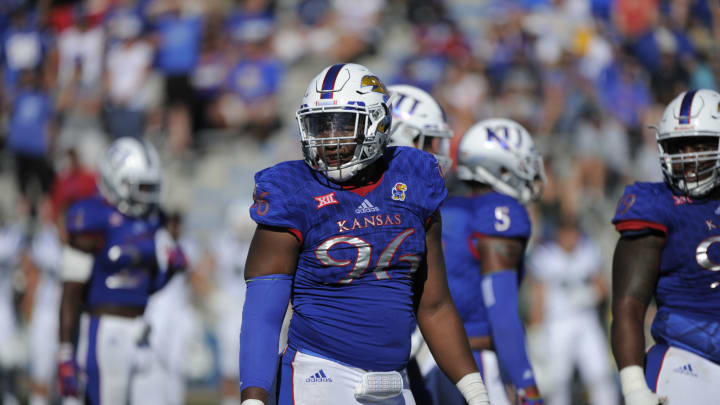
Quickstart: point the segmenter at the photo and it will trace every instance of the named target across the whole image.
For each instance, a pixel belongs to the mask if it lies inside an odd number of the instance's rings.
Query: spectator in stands
[[[192,101],[192,91],[190,81],[190,76],[197,63],[200,47],[203,24],[203,16],[186,13],[179,0],[168,0],[159,5],[160,9],[153,10],[157,13],[154,19],[155,40],[157,49],[156,58],[157,69],[165,78],[165,102],[168,136],[168,145],[171,152],[176,153],[183,153],[191,144],[191,123],[190,108]]]
[[[89,14],[87,9],[82,6],[75,6],[71,25],[58,34],[57,43],[57,84],[59,91],[58,108],[64,110],[72,110],[74,114],[78,114],[93,117],[99,112],[102,93],[102,80],[103,60],[105,48],[105,32],[97,17]]]
[[[594,240],[585,236],[574,218],[563,218],[554,233],[554,238],[533,250],[528,263],[537,301],[530,307],[535,322],[542,322],[548,361],[550,387],[546,391],[547,405],[571,405],[571,384],[574,368],[578,369],[592,405],[618,405],[618,390],[612,376],[608,343],[604,324],[599,321],[598,307],[608,296],[608,288],[603,271],[605,264],[599,247]]]
[[[25,6],[17,8],[11,15],[9,23],[4,33],[0,32],[0,59],[2,63],[3,77],[6,101],[11,95],[19,80],[20,71],[25,69],[38,70],[42,67],[46,53],[50,45],[50,38],[39,29],[35,14],[30,12]]]
[[[66,150],[66,158],[64,166],[55,178],[52,188],[51,196],[52,208],[52,216],[56,222],[60,231],[65,230],[64,219],[65,210],[73,203],[78,200],[89,197],[97,192],[96,173],[88,168],[81,162],[77,151],[73,146]]]
[[[225,32],[223,31],[224,25],[221,20],[213,18],[208,20],[205,26],[198,62],[192,73],[191,81],[193,90],[193,129],[198,137],[202,137],[203,130],[223,127],[222,120],[217,111],[217,101],[221,97],[232,57],[230,53],[232,46],[228,44]]]
[[[12,107],[9,125],[8,146],[15,158],[17,184],[20,192],[21,206],[31,210],[38,202],[49,193],[54,174],[51,151],[56,130],[55,125],[55,109],[49,93],[43,86],[38,72],[31,70],[22,70],[20,74],[20,85],[12,103]]]
[[[228,75],[225,87],[227,91],[220,101],[219,111],[226,126],[239,129],[243,134],[262,140],[271,135],[280,125],[280,121],[277,108],[277,96],[284,77],[284,67],[282,63],[274,54],[271,44],[272,31],[268,30],[241,30],[242,35],[235,38],[240,48],[240,58],[231,69]]]
[[[142,137],[145,131],[145,121],[146,111],[151,97],[148,84],[152,66],[154,50],[151,43],[141,36],[142,27],[141,22],[135,19],[124,19],[114,24],[113,38],[117,40],[109,49],[106,62],[105,84],[106,92],[105,113],[106,123],[108,131],[113,138],[127,136]]]

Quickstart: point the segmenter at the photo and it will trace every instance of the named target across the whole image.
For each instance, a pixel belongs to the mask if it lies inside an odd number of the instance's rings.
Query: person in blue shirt
[[[659,158],[665,182],[638,182],[628,186],[618,203],[613,223],[620,235],[614,251],[612,285],[612,348],[620,373],[622,391],[627,405],[687,404],[714,404],[720,395],[720,316],[719,271],[720,211],[720,118],[720,93],[712,90],[702,89],[684,91],[668,104],[656,129]],[[658,308],[650,329],[655,344],[646,351],[644,323],[648,307],[653,297]]]
[[[145,340],[146,329],[142,317],[149,295],[163,287],[172,274],[185,266],[184,254],[165,228],[163,215],[158,206],[161,187],[160,161],[154,147],[147,142],[128,137],[117,139],[107,150],[101,161],[99,186],[100,194],[79,201],[70,206],[66,213],[65,230],[67,241],[62,260],[62,275],[63,285],[60,312],[60,344],[58,354],[58,380],[62,397],[84,397],[86,404],[125,404],[134,372],[148,362],[142,361],[138,344]]]
[[[191,145],[191,107],[193,100],[193,95],[190,76],[198,61],[204,24],[203,16],[184,14],[180,2],[175,0],[170,2],[167,10],[154,18],[153,25],[155,33],[156,51],[156,65],[158,70],[165,77],[165,100],[167,115],[170,149],[174,152],[181,152]]]
[[[441,223],[439,208],[447,193],[437,160],[431,154],[408,147],[385,147],[392,118],[388,105],[388,92],[381,80],[363,65],[342,63],[327,67],[310,82],[297,114],[304,160],[282,162],[255,174],[254,202],[249,213],[258,224],[252,240],[245,268],[247,287],[240,338],[240,380],[243,405],[264,405],[276,375],[280,330],[289,299],[294,307],[279,376],[278,405],[380,404],[415,404],[404,370],[409,359],[411,334],[418,324],[438,364],[460,390],[470,405],[488,405],[487,394],[471,353],[462,324],[448,291],[440,237]]]
[[[12,11],[7,25],[0,28],[0,68],[3,72],[3,84],[5,97],[11,97],[17,89],[20,81],[21,70],[41,70],[44,65],[46,53],[50,47],[51,40],[48,34],[40,28],[35,14],[30,11],[28,5],[21,5]]]
[[[22,199],[21,204],[28,209],[34,208],[38,200],[45,196],[49,193],[54,177],[54,170],[50,158],[56,131],[55,122],[55,109],[51,97],[43,87],[39,73],[34,70],[29,69],[20,71],[20,84],[13,100],[9,123],[7,145],[15,158],[15,171],[17,184]],[[37,195],[32,192],[35,182],[39,185],[41,195]]]

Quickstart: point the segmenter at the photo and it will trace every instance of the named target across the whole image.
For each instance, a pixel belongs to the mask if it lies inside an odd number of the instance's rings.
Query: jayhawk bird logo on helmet
[[[387,89],[377,76],[371,75],[367,75],[362,77],[361,82],[361,89],[357,92],[361,94],[366,92],[364,89],[369,86],[372,86],[371,91],[383,94],[387,96],[389,93]]]

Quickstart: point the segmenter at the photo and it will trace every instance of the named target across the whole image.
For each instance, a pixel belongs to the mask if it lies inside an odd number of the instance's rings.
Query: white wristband
[[[261,400],[255,399],[247,399],[243,401],[242,401],[241,405],[265,405]]]
[[[643,370],[640,366],[636,365],[624,367],[620,372],[621,386],[626,405],[655,405],[668,403],[666,397],[660,398],[650,390],[646,383]]]
[[[620,372],[621,386],[623,395],[628,395],[628,394],[636,391],[645,390],[650,391],[646,383],[643,369],[637,365],[631,365],[623,368]]]
[[[469,405],[490,405],[490,404],[486,388],[484,384],[480,372],[474,372],[464,376],[456,385]]]
[[[59,362],[63,362],[70,361],[74,359],[74,348],[72,344],[68,342],[61,342],[58,347],[57,356]]]

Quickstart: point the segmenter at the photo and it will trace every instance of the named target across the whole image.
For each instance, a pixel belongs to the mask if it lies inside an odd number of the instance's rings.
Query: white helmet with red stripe
[[[684,92],[678,96],[666,107],[656,131],[660,162],[666,182],[680,192],[688,196],[697,198],[705,196],[720,183],[720,93],[713,90],[701,89]]]
[[[310,167],[321,172],[330,179],[336,182],[345,182],[383,155],[392,118],[388,106],[389,93],[381,80],[364,66],[357,64],[349,63],[332,65],[326,68],[311,81],[303,98],[301,106],[296,113],[305,161]]]

